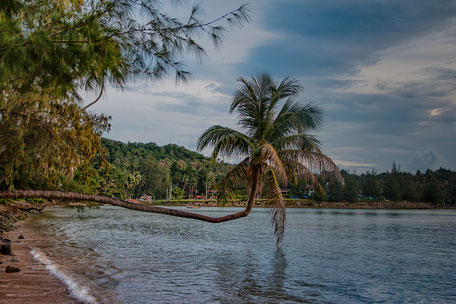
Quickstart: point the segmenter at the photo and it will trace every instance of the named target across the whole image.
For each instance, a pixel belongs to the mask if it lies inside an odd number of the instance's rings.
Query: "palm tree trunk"
[[[247,216],[253,208],[258,191],[259,182],[261,173],[261,168],[256,168],[253,173],[253,174],[250,187],[249,199],[245,210],[240,213],[246,214],[242,216]]]
[[[0,191],[0,198],[8,198],[17,199],[32,198],[55,199],[59,199],[85,201],[89,201],[108,204],[134,210],[153,213],[157,213],[188,218],[214,223],[225,222],[247,216],[250,212],[254,204],[256,195],[258,182],[260,174],[260,170],[259,169],[254,172],[252,180],[251,190],[249,200],[245,210],[232,214],[220,217],[211,217],[195,213],[184,211],[137,203],[133,203],[115,198],[89,194],[72,192],[53,191],[33,190]]]

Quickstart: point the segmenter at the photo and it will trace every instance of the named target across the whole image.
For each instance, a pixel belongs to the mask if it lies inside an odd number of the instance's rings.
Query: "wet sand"
[[[58,278],[54,276],[46,269],[45,265],[35,260],[30,252],[34,243],[38,241],[34,238],[32,233],[23,228],[19,222],[16,229],[5,234],[5,237],[11,240],[12,255],[0,255],[0,260],[3,264],[0,264],[0,303],[17,304],[44,304],[52,303],[67,304],[80,303],[71,297],[66,287]],[[13,266],[18,268],[22,271],[15,273],[5,273],[6,266]],[[18,239],[19,235],[24,235],[24,239]]]

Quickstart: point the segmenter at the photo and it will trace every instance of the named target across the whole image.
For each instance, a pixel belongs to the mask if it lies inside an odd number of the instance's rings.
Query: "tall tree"
[[[152,158],[148,158],[141,161],[140,166],[140,172],[143,177],[143,181],[138,190],[142,195],[143,193],[152,195],[156,199],[160,199],[165,197],[170,186],[170,173],[169,168]]]
[[[385,197],[385,198],[389,199],[393,201],[400,201],[403,197],[403,195],[401,187],[401,175],[400,166],[398,167],[394,161],[393,163],[391,173],[387,175],[384,186],[383,193]]]
[[[71,176],[77,166],[88,162],[101,149],[100,138],[102,133],[109,130],[109,117],[90,113],[86,110],[99,100],[108,85],[123,87],[128,81],[141,79],[154,80],[164,77],[171,71],[175,71],[176,79],[186,81],[190,74],[179,60],[185,55],[193,54],[201,61],[207,54],[198,40],[201,34],[207,34],[217,47],[221,42],[225,23],[241,25],[249,20],[247,8],[243,6],[213,20],[206,21],[201,19],[201,8],[198,4],[190,10],[188,18],[178,19],[166,13],[161,1],[155,0],[132,1],[128,0],[65,0],[61,1],[23,0],[0,1],[0,188],[12,189],[16,187],[25,188],[56,189],[60,183],[60,179]],[[97,92],[97,99],[85,103],[80,94],[83,90]],[[180,5],[180,1],[175,1],[174,5]]]
[[[301,178],[317,188],[321,187],[312,172],[326,170],[335,171],[338,179],[342,180],[337,167],[330,158],[322,153],[319,141],[307,132],[316,130],[321,124],[321,112],[318,107],[309,104],[305,104],[296,99],[302,88],[296,80],[288,77],[279,82],[273,80],[269,74],[263,73],[250,79],[239,78],[240,86],[235,93],[230,109],[230,113],[237,112],[239,116],[239,124],[243,132],[217,125],[213,126],[205,131],[198,140],[198,149],[201,150],[210,145],[215,147],[212,156],[215,160],[219,155],[228,157],[239,156],[245,157],[236,167],[231,170],[221,182],[219,188],[219,200],[226,200],[234,196],[235,192],[244,184],[248,184],[248,202],[245,210],[233,215],[233,217],[246,216],[251,210],[258,194],[262,193],[271,208],[271,218],[278,243],[282,239],[285,227],[286,217],[285,202],[282,195],[282,187],[287,186],[288,177]]]
[[[362,182],[362,191],[363,195],[372,198],[376,198],[379,194],[380,192],[377,175],[376,171],[373,168],[372,171],[367,171],[366,174],[362,174],[361,176]]]
[[[175,70],[177,80],[187,80],[189,75],[179,60],[185,54],[192,53],[201,61],[207,53],[198,41],[199,34],[207,34],[216,46],[220,45],[224,28],[222,22],[241,25],[250,20],[244,5],[212,21],[201,21],[201,6],[197,5],[192,8],[188,18],[178,19],[168,15],[162,6],[162,2],[157,0],[132,1],[128,0],[70,0],[64,1],[12,0],[0,2],[0,66],[0,84],[5,88],[27,91],[34,88],[40,91],[49,90],[55,96],[80,98],[78,90],[98,88],[103,91],[106,81],[122,87],[128,80],[142,78],[153,79],[162,78],[171,70]],[[174,5],[179,5],[179,1],[175,1]]]

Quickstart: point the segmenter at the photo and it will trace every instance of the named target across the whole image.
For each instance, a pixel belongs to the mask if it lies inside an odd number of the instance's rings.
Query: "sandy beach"
[[[21,227],[21,223],[16,223],[17,228],[13,231],[6,233],[5,237],[11,240],[12,255],[0,255],[0,303],[17,304],[28,304],[32,303],[37,304],[53,303],[66,304],[80,303],[71,297],[69,292],[63,283],[46,269],[46,265],[34,259],[31,253],[34,242],[37,241],[29,231]],[[10,273],[5,272],[6,266],[12,266],[20,269],[20,272]],[[19,235],[23,235],[25,239],[19,239]]]

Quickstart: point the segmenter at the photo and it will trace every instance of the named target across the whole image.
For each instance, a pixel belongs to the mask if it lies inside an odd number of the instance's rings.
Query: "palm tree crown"
[[[281,186],[287,186],[288,179],[294,179],[301,178],[317,188],[321,188],[313,172],[318,171],[335,171],[338,179],[342,180],[337,167],[331,159],[322,153],[319,141],[307,132],[317,130],[322,122],[320,108],[311,104],[305,104],[297,99],[302,88],[295,79],[287,77],[280,82],[274,81],[268,73],[263,73],[250,79],[239,78],[240,86],[235,93],[230,109],[230,114],[236,111],[239,115],[239,125],[244,132],[240,132],[233,129],[217,125],[212,126],[203,133],[198,140],[198,149],[201,150],[208,146],[215,146],[212,155],[214,159],[219,155],[229,157],[245,157],[242,161],[228,173],[219,186],[220,190],[219,199],[226,200],[231,197],[238,188],[247,183],[249,198],[246,210],[247,215],[253,206],[256,195],[262,193],[271,209],[271,220],[279,243],[282,239],[286,220],[285,203],[281,193]]]

